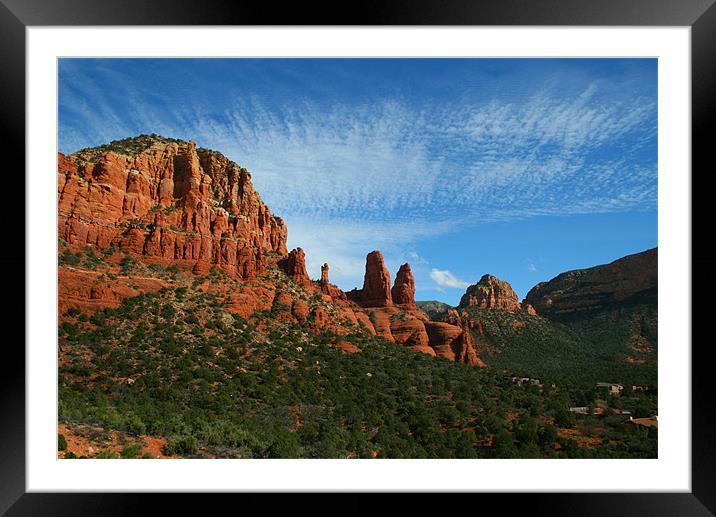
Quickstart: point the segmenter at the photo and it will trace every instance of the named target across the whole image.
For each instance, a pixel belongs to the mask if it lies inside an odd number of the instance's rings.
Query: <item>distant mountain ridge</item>
[[[448,309],[453,308],[448,304],[440,301],[434,300],[430,300],[428,301],[416,301],[415,303],[418,309],[424,312],[430,319],[434,319],[436,317],[441,314],[447,313]]]
[[[655,248],[624,257],[607,264],[584,269],[573,270],[562,273],[549,281],[539,283],[528,292],[525,300],[534,307],[539,314],[546,315],[568,314],[573,312],[599,310],[611,306],[632,303],[657,303],[658,259],[658,249]]]

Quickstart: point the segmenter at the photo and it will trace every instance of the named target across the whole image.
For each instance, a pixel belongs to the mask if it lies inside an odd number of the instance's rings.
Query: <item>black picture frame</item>
[[[5,312],[6,330],[20,328],[19,321],[25,321],[24,304],[17,301],[24,288],[20,279],[33,273],[26,269],[24,211],[25,186],[16,179],[25,168],[25,30],[27,26],[138,25],[500,25],[605,26],[691,26],[692,76],[692,277],[697,283],[691,301],[693,329],[705,327],[713,304],[703,298],[711,293],[716,280],[716,257],[707,202],[708,188],[695,188],[713,168],[710,137],[716,116],[716,7],[713,0],[392,0],[360,2],[341,12],[338,3],[293,3],[279,6],[269,3],[172,0],[0,0],[0,122],[5,171],[14,174],[10,200],[22,206],[5,208],[4,243],[8,243],[0,257],[9,282],[15,281]],[[692,333],[692,493],[480,494],[452,496],[444,511],[454,504],[465,504],[477,511],[493,502],[515,514],[521,510],[534,514],[567,515],[713,515],[716,511],[716,398],[711,383],[710,339],[696,340]],[[183,494],[51,494],[25,493],[25,354],[19,340],[5,339],[3,354],[4,369],[0,378],[0,514],[11,516],[40,515],[129,515],[152,509],[148,503],[159,503],[163,513],[193,514],[193,506],[207,511],[207,504]],[[271,511],[297,511],[295,496],[213,495],[242,511],[264,511],[269,504]],[[340,502],[340,513],[368,514],[383,506],[376,495],[352,495]],[[336,508],[321,495],[300,495],[299,505],[320,513],[333,513]],[[414,495],[402,501],[402,514],[425,507],[424,496]],[[690,343],[671,344],[688,347]]]

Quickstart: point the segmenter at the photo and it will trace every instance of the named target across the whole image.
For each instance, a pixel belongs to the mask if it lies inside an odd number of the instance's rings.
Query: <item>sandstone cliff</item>
[[[72,245],[91,245],[101,249],[114,247],[131,253],[194,268],[197,273],[204,273],[214,264],[235,277],[250,278],[265,267],[267,254],[286,255],[287,229],[282,219],[273,215],[252,186],[250,173],[217,152],[196,148],[196,143],[144,136],[111,143],[104,147],[80,151],[69,156],[58,154],[58,237]]]

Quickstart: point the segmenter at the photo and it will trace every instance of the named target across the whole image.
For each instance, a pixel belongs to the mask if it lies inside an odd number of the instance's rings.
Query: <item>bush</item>
[[[124,446],[121,455],[122,458],[127,459],[133,459],[137,458],[142,451],[143,448],[141,443],[134,443],[132,444],[128,444]]]
[[[65,451],[67,448],[67,443],[65,438],[62,434],[58,434],[58,450],[61,451]]]
[[[183,436],[171,438],[164,447],[166,455],[178,455],[182,456],[196,454],[198,447],[196,437],[188,435],[187,436]]]
[[[115,459],[119,458],[119,456],[116,452],[109,450],[103,450],[94,457],[97,459]]]
[[[555,425],[562,428],[569,428],[573,427],[576,423],[575,417],[573,413],[567,410],[563,409],[559,409],[555,414],[554,421]]]
[[[59,257],[59,261],[60,265],[65,265],[76,266],[80,264],[81,258],[81,253],[73,254],[69,250],[65,250],[61,256]]]
[[[136,436],[137,435],[144,434],[146,430],[146,427],[142,420],[135,414],[130,414],[127,418],[126,423],[127,429],[129,433]]]

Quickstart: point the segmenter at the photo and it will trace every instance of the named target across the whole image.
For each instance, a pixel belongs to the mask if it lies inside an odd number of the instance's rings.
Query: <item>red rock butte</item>
[[[500,309],[512,312],[520,310],[521,306],[518,298],[510,284],[499,279],[491,275],[487,274],[482,277],[478,283],[468,287],[465,293],[460,300],[459,307],[468,307],[472,306],[487,309]]]
[[[58,237],[70,244],[80,246],[93,245],[100,249],[112,247],[134,254],[155,258],[166,263],[176,263],[194,267],[195,272],[204,272],[214,265],[239,278],[250,278],[266,267],[265,254],[286,255],[287,228],[282,219],[273,215],[254,189],[249,172],[217,152],[197,148],[194,142],[171,141],[159,138],[140,137],[129,140],[132,145],[147,147],[130,155],[100,148],[78,152],[68,157],[58,152]]]

